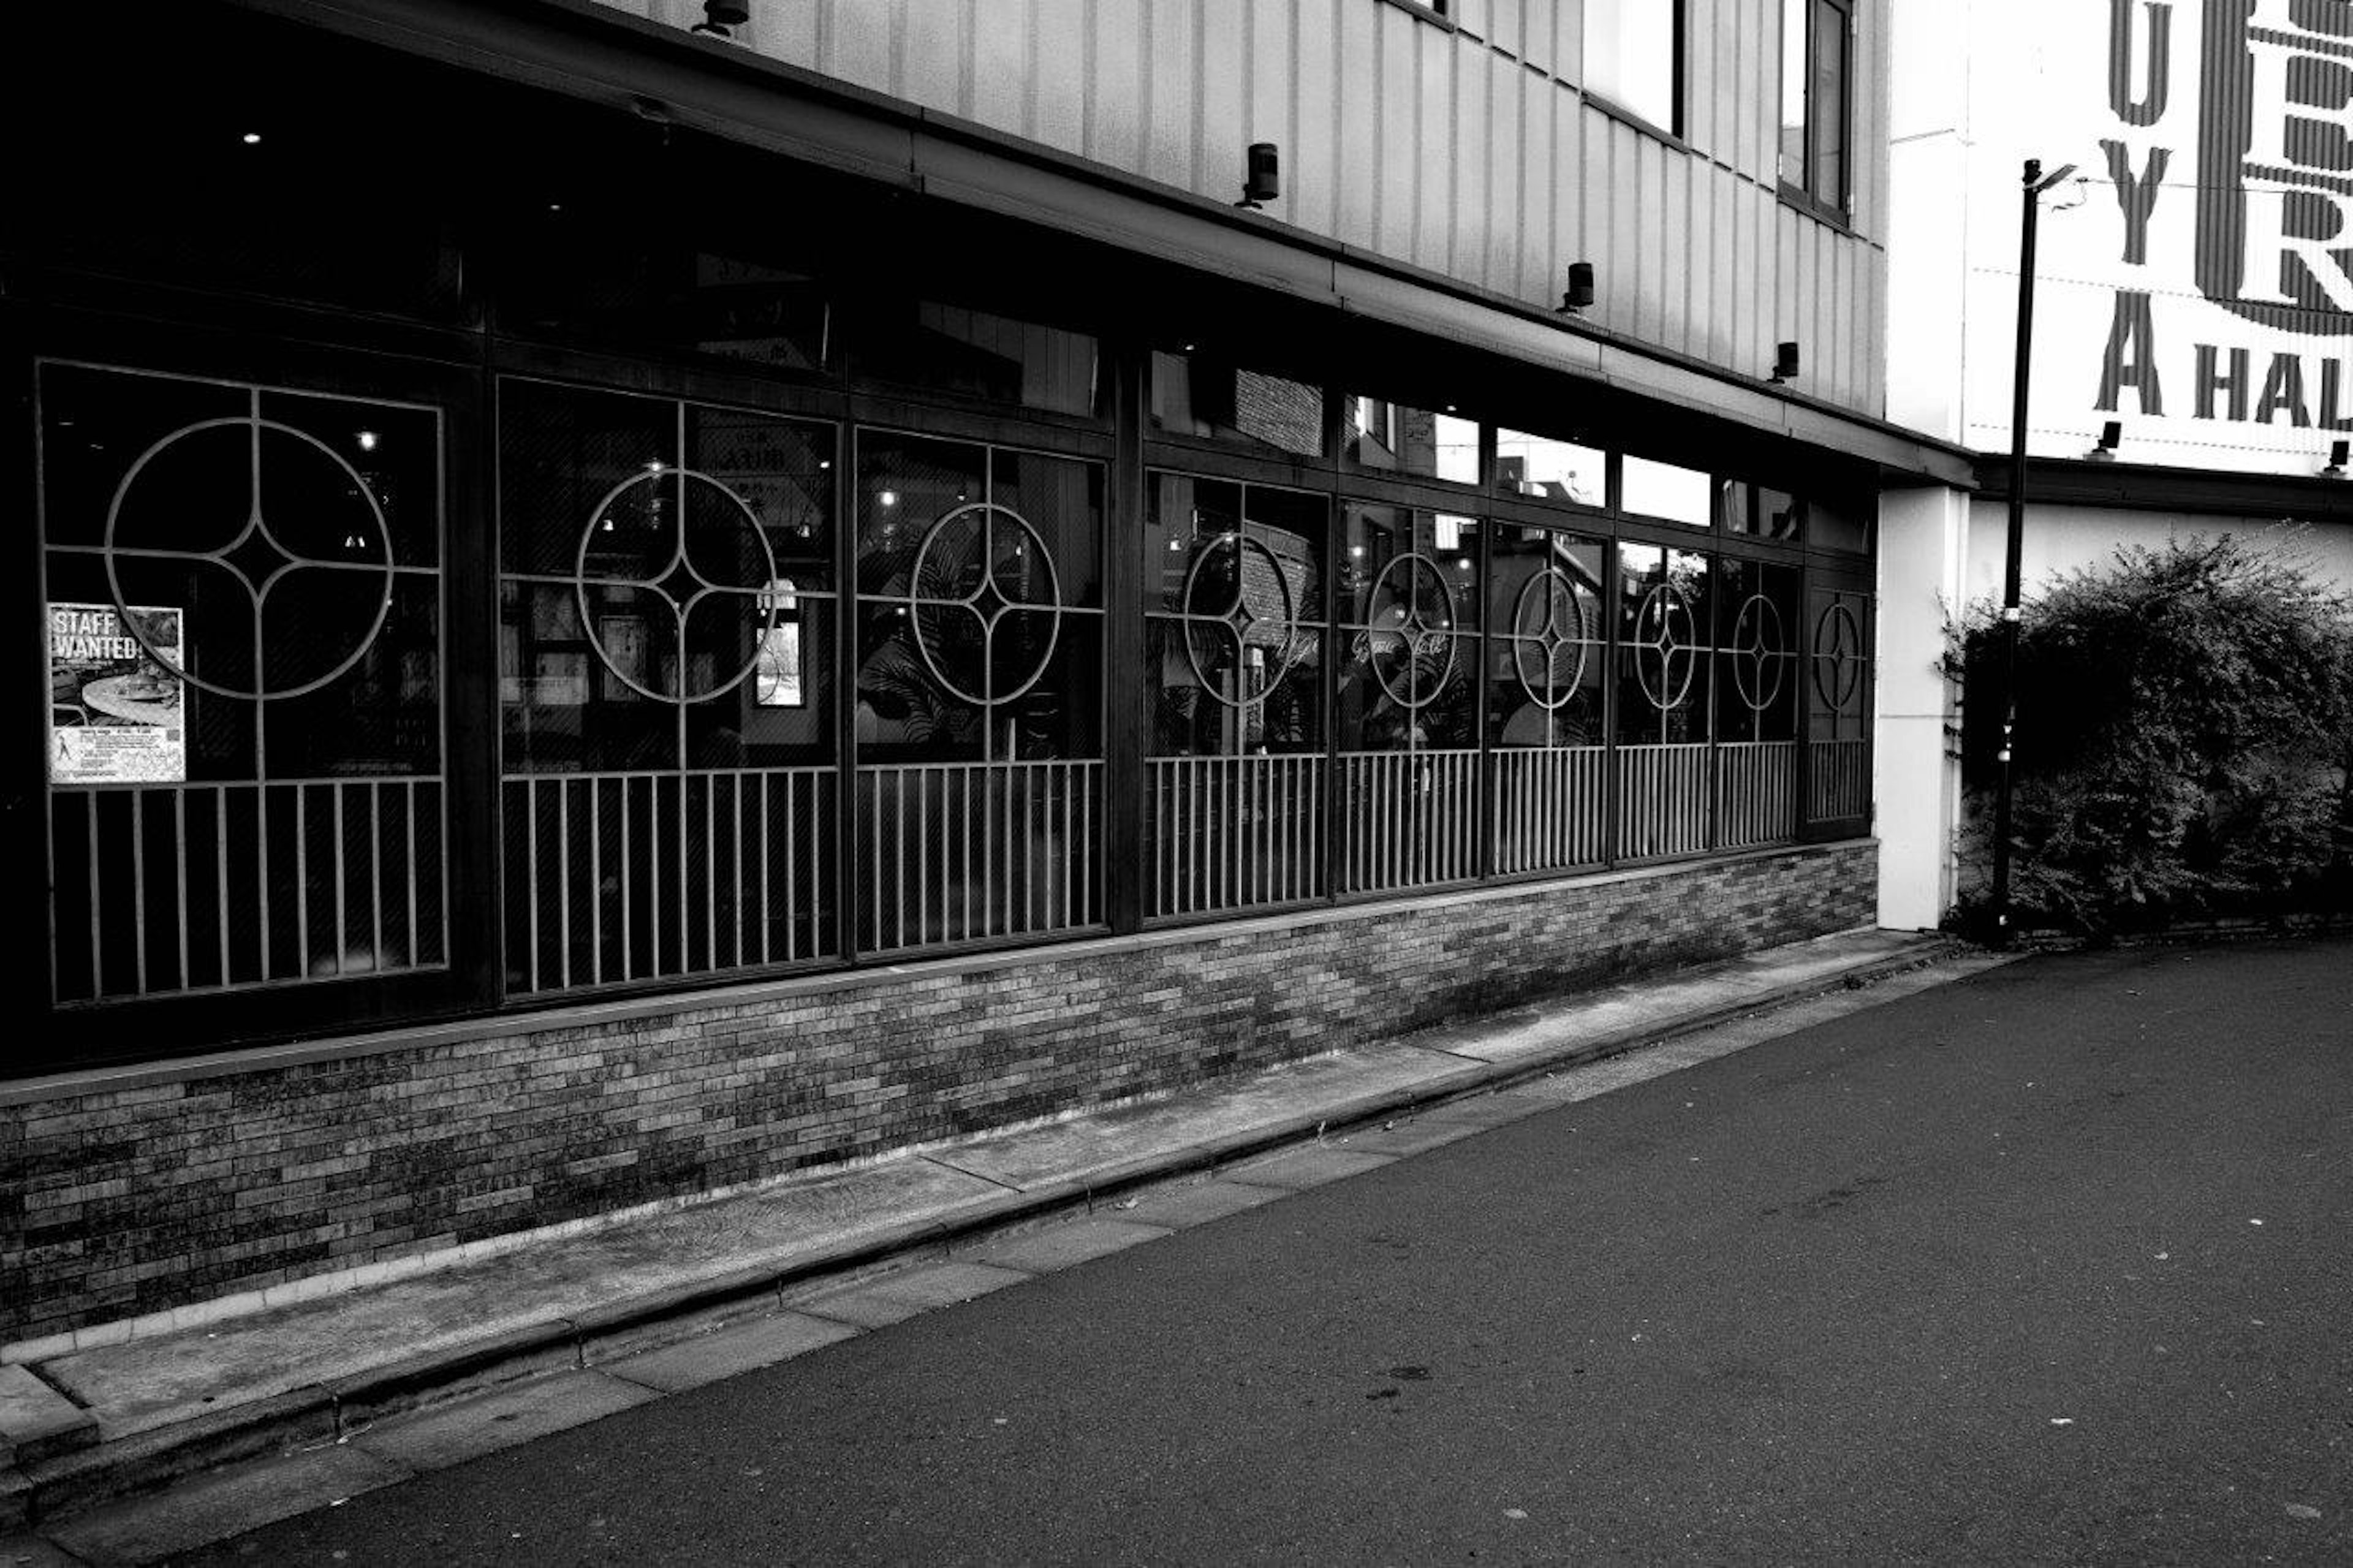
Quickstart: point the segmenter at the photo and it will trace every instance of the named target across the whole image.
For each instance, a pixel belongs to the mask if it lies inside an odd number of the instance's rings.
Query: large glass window
[[[1705,528],[1712,524],[1711,481],[1706,473],[1630,455],[1622,458],[1620,509],[1626,512]]]
[[[1077,416],[1092,416],[1103,411],[1099,342],[1090,334],[956,306],[922,300],[893,310],[871,306],[864,315],[851,357],[859,374],[997,403]]]
[[[1455,879],[1475,874],[1478,635],[1483,594],[1479,571],[1482,525],[1471,517],[1349,501],[1343,506],[1345,558],[1339,564],[1338,726],[1341,880],[1345,889],[1366,889]]]
[[[69,1001],[346,978],[448,964],[442,715],[441,418],[428,406],[50,363],[37,373],[44,584],[49,635],[47,745],[57,997]]]
[[[1852,123],[1852,104],[1848,79],[1852,0],[1782,0],[1782,51],[1779,176],[1785,190],[1840,216],[1848,209],[1848,139]]]
[[[682,401],[510,380],[500,387],[501,661],[509,985],[536,991],[793,962],[832,952],[830,837],[835,723],[832,427]]]
[[[857,939],[865,951],[887,951],[1090,925],[1098,920],[1102,764],[1104,472],[1099,464],[979,444],[867,429],[859,433],[856,501],[857,877],[863,892]]]
[[[1678,61],[1681,0],[1586,0],[1583,8],[1583,89],[1671,133],[1680,133]]]
[[[1313,897],[1324,890],[1324,534],[1329,504],[1324,496],[1171,473],[1153,475],[1148,523],[1140,535],[1146,631],[1148,913],[1171,915]]]
[[[1155,429],[1307,458],[1320,458],[1324,452],[1324,396],[1320,386],[1236,364],[1206,351],[1179,353],[1155,353],[1151,361],[1150,416]]]
[[[1553,439],[1504,427],[1496,435],[1496,484],[1507,492],[1596,507],[1607,505],[1608,455],[1600,448],[1575,441]]]
[[[1438,411],[1355,395],[1345,400],[1345,435],[1348,458],[1361,467],[1468,484],[1478,483],[1480,426],[1450,411]]]
[[[1493,542],[1488,593],[1488,728],[1494,774],[1496,871],[1514,873],[1599,863],[1606,858],[1607,637],[1604,542],[1560,531],[1504,523]]]
[[[1697,852],[1708,846],[1710,814],[1709,722],[1714,632],[1714,579],[1709,556],[1698,552],[1624,542],[1620,545],[1619,655],[1615,683],[1618,721],[1619,856],[1629,858]]]
[[[1795,833],[1797,793],[1797,721],[1799,682],[1796,640],[1801,626],[1795,569],[1725,556],[1718,561],[1715,707],[1717,757],[1716,847],[1736,847],[1781,841]]]

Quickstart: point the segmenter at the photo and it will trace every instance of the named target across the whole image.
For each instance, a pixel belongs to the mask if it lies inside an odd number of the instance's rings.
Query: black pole
[[[2016,667],[2020,623],[2027,429],[2038,211],[2042,184],[2040,160],[2028,159],[2023,164],[2021,229],[2011,422],[2011,442],[2001,617],[2000,697],[2002,710],[1994,826],[1993,899],[1996,945],[2008,946],[2011,939],[2010,865],[2012,796],[2012,742],[2016,719]]]

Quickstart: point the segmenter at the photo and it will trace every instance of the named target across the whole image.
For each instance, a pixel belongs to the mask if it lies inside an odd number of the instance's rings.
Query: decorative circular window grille
[[[1862,641],[1860,622],[1849,605],[1834,601],[1822,611],[1814,628],[1814,679],[1817,692],[1825,706],[1834,711],[1844,711],[1857,694],[1862,675]]]
[[[1572,700],[1581,684],[1589,655],[1588,625],[1575,583],[1557,567],[1548,565],[1525,582],[1515,599],[1513,616],[1514,671],[1525,695],[1544,710],[1557,710]]]
[[[390,612],[395,569],[386,518],[364,479],[326,443],[297,427],[249,415],[202,420],[173,431],[153,443],[132,463],[116,488],[108,509],[102,547],[110,591],[121,625],[166,673],[197,689],[229,698],[266,701],[306,695],[331,684],[355,666],[373,645]],[[362,574],[376,581],[373,615],[363,621],[348,620],[346,633],[327,647],[304,649],[314,658],[333,660],[325,672],[294,686],[274,687],[264,681],[259,661],[251,688],[240,688],[195,675],[156,646],[130,607],[118,568],[124,558],[206,563],[227,573],[245,587],[255,606],[257,626],[273,594],[301,591],[307,573]],[[242,529],[226,544],[209,552],[120,545],[116,537],[124,504],[151,464],[176,445],[234,431],[248,447],[254,491],[250,511]],[[323,457],[356,504],[347,528],[320,527],[317,518],[305,521],[321,536],[339,537],[351,554],[337,558],[315,556],[285,542],[271,528],[262,505],[262,476],[272,467],[315,461]]]
[[[1201,689],[1227,708],[1244,709],[1264,702],[1287,677],[1299,654],[1298,606],[1283,562],[1261,541],[1230,530],[1218,536],[1195,560],[1187,576],[1183,594],[1186,656]],[[1202,638],[1211,638],[1231,649],[1237,668],[1250,647],[1272,647],[1271,668],[1262,689],[1240,698],[1229,697],[1205,667],[1200,644]],[[1224,605],[1206,610],[1200,607],[1201,599],[1225,584],[1208,574],[1213,562],[1230,566],[1230,595]],[[1280,599],[1279,613],[1268,616],[1251,603],[1250,584],[1254,580],[1267,582]]]
[[[575,586],[581,626],[599,661],[626,687],[650,700],[683,705],[724,695],[752,675],[779,612],[781,595],[770,589],[778,575],[769,542],[750,505],[722,481],[692,469],[667,467],[640,472],[617,484],[591,509],[575,556]],[[660,691],[645,682],[606,646],[589,597],[592,587],[645,590],[666,600],[672,616],[675,691]],[[748,599],[762,618],[744,661],[712,685],[689,689],[688,628],[697,612],[712,605],[733,614]],[[751,563],[750,582],[717,582],[690,547],[685,488],[702,486],[718,497],[728,522],[735,565]],[[644,527],[632,517],[625,527],[617,508],[640,488],[650,488]],[[610,568],[592,574],[589,561],[593,550]],[[638,554],[640,570],[629,572],[625,557]],[[668,520],[662,518],[664,500],[673,501]],[[674,485],[678,490],[669,497],[659,488]]]
[[[1639,605],[1632,648],[1636,679],[1646,699],[1662,711],[1672,710],[1686,700],[1698,667],[1696,617],[1685,592],[1676,584],[1663,583],[1652,587]]]
[[[1729,647],[1734,682],[1740,700],[1752,711],[1760,713],[1773,706],[1779,697],[1785,679],[1786,654],[1783,622],[1778,606],[1763,594],[1755,594],[1744,602],[1733,626]]]
[[[975,502],[957,507],[937,519],[916,549],[909,575],[908,605],[915,647],[931,676],[944,690],[962,701],[982,708],[997,707],[1024,696],[1043,678],[1051,664],[1063,616],[1059,580],[1050,551],[1039,531],[1013,510],[995,502]],[[978,692],[955,679],[946,668],[957,625],[968,626],[976,641],[982,677]],[[997,653],[1013,628],[1042,622],[1042,637],[1033,626],[1026,661],[998,690]],[[1032,574],[1042,577],[1042,597],[1033,585]]]
[[[1374,676],[1390,700],[1408,711],[1417,711],[1433,702],[1451,684],[1456,658],[1455,601],[1439,563],[1415,552],[1392,557],[1375,580],[1369,597],[1367,648],[1377,656],[1371,660]],[[1420,654],[1434,647],[1444,658],[1425,688],[1420,677]],[[1403,647],[1407,657],[1385,663],[1377,656],[1388,638]],[[1391,678],[1399,668],[1407,673],[1408,689],[1400,693]]]

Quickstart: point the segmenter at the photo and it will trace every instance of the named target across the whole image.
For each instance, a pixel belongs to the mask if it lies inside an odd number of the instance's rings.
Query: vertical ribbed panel
[[[1590,106],[1580,95],[1582,0],[1456,0],[1451,29],[1382,0],[796,0],[759,5],[739,41],[773,57],[1222,202],[1237,196],[1248,142],[1272,140],[1282,147],[1282,196],[1267,209],[1279,221],[1541,307],[1556,304],[1569,262],[1588,258],[1599,268],[1596,323],[1749,377],[1764,375],[1781,339],[1801,342],[1805,391],[1873,414],[1883,400],[1884,254],[1873,243],[1886,213],[1887,37],[1883,5],[1859,5],[1853,50],[1853,234],[1783,205],[1777,197],[1780,0],[1685,0],[1683,150]],[[664,21],[700,8],[667,0],[654,13]],[[617,10],[646,15],[646,0],[607,0]]]

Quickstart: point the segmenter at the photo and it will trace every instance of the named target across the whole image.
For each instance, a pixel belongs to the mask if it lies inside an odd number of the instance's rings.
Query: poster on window
[[[85,604],[51,605],[51,683],[48,758],[49,780],[58,785],[184,782],[186,776],[185,710],[183,683],[147,652],[152,647],[176,668],[184,666],[183,609]]]
[[[771,626],[762,637],[755,670],[755,703],[761,707],[800,709],[805,703],[802,679],[799,626],[795,622]]]

